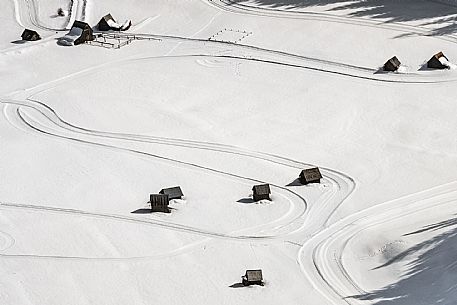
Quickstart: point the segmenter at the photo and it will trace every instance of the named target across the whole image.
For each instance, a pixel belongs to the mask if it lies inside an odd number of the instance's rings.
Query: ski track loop
[[[16,123],[11,119],[11,115],[6,115],[8,108],[10,112],[15,112],[20,120],[36,131],[50,135],[62,137],[58,135],[53,135],[49,132],[40,129],[32,125],[24,117],[20,110],[20,106],[31,108],[39,112],[59,128],[67,131],[76,132],[74,129],[79,129],[73,125],[68,124],[57,115],[54,110],[42,103],[37,101],[30,100],[28,101],[1,101],[6,105],[4,109],[5,115],[12,125],[18,127]],[[207,236],[240,240],[248,240],[252,241],[259,240],[273,240],[279,238],[288,236],[288,232],[283,233],[272,236],[232,236],[224,234],[204,231],[189,227],[165,223],[158,223],[157,225],[165,226],[170,229],[183,230]],[[259,158],[259,154],[262,159],[271,162],[300,169],[304,166],[311,166],[304,163],[272,155],[255,152],[250,155],[244,152],[242,155],[255,158]],[[352,182],[353,181],[345,176],[341,178],[339,173],[327,169],[323,169],[323,173],[331,177],[324,177],[334,185],[334,191],[323,201],[330,201],[334,195],[342,189],[339,184],[341,180],[343,184]],[[233,146],[214,143],[203,143],[205,149],[224,148],[226,153],[233,153],[238,154],[241,149],[235,148],[235,151],[227,151],[227,148],[233,148]],[[194,145],[197,144],[203,144],[196,141],[188,141],[180,139],[170,139],[165,139],[167,145],[173,145],[174,140],[175,142]],[[135,141],[151,140],[150,136],[141,136],[129,135],[133,137],[126,140]],[[273,229],[283,228],[304,216],[307,211],[306,206],[303,212],[289,223],[281,225]],[[119,134],[98,132],[103,136],[119,136]],[[71,213],[88,213],[80,211],[76,212],[69,210],[60,211],[60,212]],[[78,131],[83,132],[88,135],[89,130],[80,128]],[[37,207],[29,206],[20,206],[23,208],[28,208],[33,209]],[[120,216],[114,215],[109,215],[108,218],[117,218]],[[295,193],[283,187],[275,186],[286,190],[294,194]],[[133,221],[132,218],[121,218],[127,221]],[[106,145],[98,143],[89,143],[96,145],[106,146]],[[300,198],[305,205],[306,201],[300,196],[296,195]],[[344,188],[350,193],[353,188]],[[298,232],[305,226],[303,226],[292,233]],[[125,134],[121,134],[124,141],[126,136]],[[45,210],[46,207],[39,207],[38,209]],[[241,179],[251,179],[246,177],[241,177]],[[103,215],[91,215],[94,216],[103,217]],[[69,139],[71,140],[82,141],[79,139]],[[17,106],[10,109],[10,105]],[[136,153],[145,154],[144,152],[134,152]],[[161,138],[151,137],[156,140]],[[90,131],[94,134],[98,131]],[[15,204],[9,204],[10,208]],[[138,222],[144,223],[144,219]],[[176,160],[169,160],[175,163]],[[201,146],[196,148],[202,149]],[[19,208],[18,204],[15,208]],[[149,221],[145,221],[152,225]],[[198,168],[203,168],[199,165]],[[64,136],[62,138],[69,138]],[[236,175],[233,176],[240,178]]]
[[[274,229],[283,228],[298,220],[303,220],[303,225],[292,231],[275,235],[235,235],[213,232],[153,219],[137,218],[124,216],[50,207],[7,203],[0,203],[1,207],[77,215],[136,223],[161,227],[178,231],[188,232],[206,237],[205,239],[185,246],[167,253],[141,257],[117,258],[73,257],[18,254],[0,254],[4,258],[68,259],[75,260],[102,260],[112,261],[128,259],[141,260],[155,258],[162,258],[176,255],[214,238],[254,242],[259,241],[277,241],[293,234],[303,234],[306,230],[306,226],[314,226],[315,231],[307,234],[308,238],[299,251],[297,260],[303,273],[314,287],[318,291],[333,304],[345,303],[353,304],[345,297],[354,291],[364,292],[352,279],[342,263],[342,256],[347,243],[358,234],[372,226],[381,225],[404,217],[408,214],[402,209],[402,214],[392,219],[391,213],[399,212],[398,204],[409,199],[408,209],[417,211],[418,196],[430,191],[432,198],[439,197],[441,188],[446,195],[455,191],[447,190],[445,185],[390,201],[365,209],[331,224],[329,222],[331,217],[354,190],[355,186],[354,180],[348,176],[332,170],[322,168],[325,178],[332,184],[332,191],[326,196],[321,196],[316,207],[308,211],[305,200],[299,195],[281,186],[273,186],[292,193],[301,198],[305,206],[302,216],[306,214],[306,219],[297,218],[288,224],[282,224]],[[252,182],[263,182],[248,177],[244,177],[172,159],[143,152],[67,136],[66,131],[80,135],[124,141],[143,142],[165,145],[171,145],[194,149],[201,149],[259,159],[285,166],[300,168],[311,165],[272,154],[245,150],[234,146],[215,143],[120,133],[112,133],[93,130],[78,127],[64,121],[48,105],[32,99],[26,102],[4,101],[3,113],[6,119],[15,127],[23,131],[32,130],[39,133],[72,141],[145,155],[167,161],[193,167],[234,178]],[[374,69],[321,60],[283,52],[236,44],[240,49],[271,54],[276,60],[238,56],[198,54],[184,55],[188,57],[221,58],[256,61],[261,63],[274,64],[307,69],[376,81],[406,83],[431,83],[455,81],[456,80],[398,80],[396,75],[389,75],[384,78],[373,78]],[[253,11],[248,14],[267,15],[272,17],[308,19],[347,23],[426,35],[428,30],[417,27],[406,26],[393,23],[387,25],[367,20],[333,16],[317,13],[294,12],[294,16],[289,16],[277,10],[272,13]],[[37,127],[37,122],[21,111],[21,107],[31,108],[39,112],[54,125],[56,132],[65,131],[64,135],[55,134]],[[303,62],[323,64],[351,71],[351,73],[313,67],[277,60],[278,57],[292,58]],[[36,14],[36,6],[34,1],[26,1],[31,23],[39,28],[53,30],[41,24]],[[317,240],[318,244],[312,248],[312,270],[304,266],[304,251]],[[155,35],[146,35],[160,38],[208,44],[207,40],[179,37]],[[312,223],[308,216],[316,213],[328,215],[323,224]],[[229,9],[225,4],[218,5],[214,0],[211,4],[232,12],[247,14],[245,9]],[[0,232],[0,236],[9,240],[3,250],[12,247],[14,239],[6,233]],[[453,199],[446,201],[437,200],[432,206],[427,205],[423,210],[433,208],[453,201]],[[339,253],[328,254],[334,243],[343,243]],[[457,37],[449,35],[445,37],[433,37],[457,44]],[[329,211],[324,208],[342,193],[335,207]],[[17,125],[10,113],[15,113],[27,128]],[[356,222],[370,223],[374,220],[378,220],[373,225],[358,227]],[[335,274],[335,270],[339,271],[345,282],[341,284],[341,279]],[[17,21],[22,25],[19,11],[15,11]],[[314,268],[317,278],[313,278],[309,275]],[[213,41],[211,43],[235,45],[230,43]],[[377,213],[392,207],[389,212]],[[337,268],[332,268],[331,263],[337,264]],[[151,59],[150,58],[136,58],[132,60]],[[15,0],[16,8],[20,0]],[[406,78],[412,75],[399,75]],[[438,195],[433,192],[438,189]],[[324,225],[324,230],[318,231]]]
[[[65,17],[68,20],[62,28],[55,28],[49,27],[42,23],[38,16],[38,7],[36,1],[38,0],[11,0],[14,5],[14,14],[16,22],[23,28],[34,28],[50,32],[60,32],[68,30],[73,22],[85,14],[83,11],[74,12],[80,6],[81,2],[87,0],[70,0],[70,6],[69,15]],[[52,34],[52,35],[45,37],[38,41],[31,41],[26,44],[7,48],[0,50],[0,53],[6,53],[20,50],[32,47],[32,46],[41,45],[51,41],[56,38],[59,34]]]
[[[12,247],[13,247],[16,242],[16,241],[11,235],[6,232],[0,231],[0,251],[4,251]]]
[[[147,152],[133,150],[99,143],[95,143],[78,139],[64,136],[54,135],[51,132],[42,130],[36,126],[28,125],[35,130],[45,134],[73,140],[78,142],[87,143],[107,148],[111,148],[136,154],[139,154],[157,158],[164,161],[169,162],[176,163],[181,166],[197,168],[197,169],[207,171],[214,174],[221,174],[237,180],[253,182],[263,182],[258,180],[247,177],[243,177],[238,175],[232,174],[198,165],[180,161],[147,153]],[[273,188],[277,188],[277,194],[286,197],[291,203],[291,209],[295,209],[293,200],[289,200],[288,196],[291,196],[302,205],[298,215],[293,215],[294,218],[290,221],[294,221],[306,214],[306,202],[304,198],[294,192],[283,187],[272,184]],[[290,210],[282,217],[275,221],[271,222],[273,224],[286,218],[290,218]],[[20,113],[19,108],[16,111],[24,123],[28,123],[26,119]],[[282,191],[285,194],[281,194]],[[258,227],[266,226],[262,225]]]
[[[243,176],[219,170],[193,163],[178,160],[130,148],[126,148],[114,145],[86,140],[67,135],[60,135],[55,129],[50,131],[48,130],[44,130],[45,127],[41,125],[38,128],[39,123],[35,122],[31,123],[32,118],[26,115],[22,114],[19,108],[16,111],[20,120],[32,129],[46,135],[83,143],[130,153],[142,155],[155,158],[159,160],[174,164],[178,164],[179,166],[193,168],[205,171],[213,174],[222,175],[235,180],[240,180],[244,182],[255,183],[265,183],[267,182],[252,178]],[[294,221],[305,215],[307,208],[306,200],[298,194],[282,186],[274,184],[270,184],[276,190],[278,194],[287,197],[287,195],[291,196],[296,199],[297,202],[303,206],[303,208],[300,214],[296,215]],[[293,201],[291,201],[291,206],[294,206]]]
[[[14,5],[15,14],[15,18],[18,24],[22,27],[34,27],[42,30],[51,31],[65,31],[68,24],[70,20],[70,16],[65,16],[68,20],[67,24],[62,28],[53,28],[46,25],[39,19],[38,15],[39,7],[36,0],[12,0]],[[75,0],[73,1],[79,1]]]

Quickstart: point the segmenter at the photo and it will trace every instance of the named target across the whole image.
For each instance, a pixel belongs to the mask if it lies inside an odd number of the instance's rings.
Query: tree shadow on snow
[[[428,305],[432,304],[451,305],[456,304],[457,294],[457,223],[457,218],[453,218],[445,221],[430,225],[405,235],[419,234],[427,231],[443,229],[447,229],[447,231],[429,240],[423,242],[402,252],[385,263],[375,269],[379,269],[401,261],[411,255],[420,251],[421,254],[407,265],[407,270],[398,282],[387,286],[381,289],[364,294],[350,297],[360,300],[372,301],[376,305]]]
[[[390,0],[356,0],[352,1],[330,0],[252,0],[232,0],[231,2],[239,5],[258,6],[273,10],[287,10],[302,9],[332,5],[324,12],[328,13],[335,12],[339,12],[348,17],[369,17],[374,19],[378,19],[383,22],[396,22],[417,21],[424,20],[423,25],[435,25],[436,29],[431,31],[426,35],[435,36],[450,34],[457,32],[457,25],[455,24],[457,20],[457,2],[454,4],[450,1],[444,3],[436,1],[430,1],[404,0],[400,1]],[[345,13],[344,10],[351,10]]]

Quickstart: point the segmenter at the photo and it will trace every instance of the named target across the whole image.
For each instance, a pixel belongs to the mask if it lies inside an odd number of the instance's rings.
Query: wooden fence
[[[113,49],[118,49],[129,44],[135,40],[161,40],[156,38],[155,38],[137,34],[128,34],[106,33],[100,33],[95,35],[95,40],[85,42],[90,45],[95,46]]]

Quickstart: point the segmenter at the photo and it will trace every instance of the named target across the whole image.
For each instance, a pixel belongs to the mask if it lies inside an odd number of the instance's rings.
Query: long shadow
[[[301,186],[303,185],[298,178],[294,180],[286,185],[286,187],[297,186]]]
[[[244,198],[237,200],[238,203],[251,204],[256,202],[251,198],[247,197],[248,198]]]
[[[276,10],[290,10],[329,6],[325,12],[337,12],[349,17],[368,17],[388,22],[424,21],[422,25],[434,26],[435,29],[430,31],[428,35],[435,36],[452,34],[457,31],[457,3],[450,0],[433,1],[421,0],[400,0],[357,0],[351,1],[331,0],[251,0],[231,0],[231,2],[243,5],[254,6],[259,6],[267,9]]]
[[[228,287],[233,288],[240,288],[247,287],[245,286],[241,283],[235,283],[233,284]]]
[[[149,208],[142,208],[138,209],[134,211],[133,211],[130,213],[137,214],[151,214],[152,212],[153,211]]]
[[[381,305],[429,305],[433,304],[450,305],[456,304],[457,294],[457,218],[453,218],[442,222],[437,223],[409,233],[404,235],[419,234],[429,230],[447,229],[447,231],[433,238],[408,249],[377,268],[383,268],[394,263],[399,262],[403,259],[411,255],[419,253],[419,256],[407,265],[407,270],[398,282],[387,286],[381,289],[352,297],[359,300],[374,301],[370,304]]]

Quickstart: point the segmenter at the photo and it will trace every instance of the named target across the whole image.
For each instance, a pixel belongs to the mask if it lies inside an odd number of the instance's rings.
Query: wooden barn
[[[108,14],[103,17],[102,17],[97,25],[98,30],[103,31],[107,31],[111,30],[118,31],[124,31],[128,30],[131,26],[132,24],[131,20],[127,20],[122,24],[118,24],[114,19],[111,14]]]
[[[316,167],[316,168],[305,169],[301,171],[301,172],[299,175],[299,179],[301,183],[305,185],[311,183],[320,183],[320,179],[322,178],[319,168]]]
[[[40,35],[35,31],[29,29],[25,29],[22,34],[21,36],[22,40],[31,41],[36,41],[41,39]]]
[[[447,57],[441,52],[440,52],[436,54],[427,62],[427,67],[433,69],[449,69],[450,67],[444,63],[448,61]]]
[[[242,276],[242,283],[244,286],[255,285],[262,285],[263,287],[263,281],[262,270],[258,269],[260,270],[246,270],[246,272],[244,276]]]
[[[112,29],[110,24],[114,24],[116,23],[114,19],[110,13],[101,18],[101,19],[98,24],[98,30],[103,31],[108,31]]]
[[[91,41],[94,40],[94,37],[92,28],[87,23],[80,21],[76,20],[73,24],[72,28],[71,28],[70,32],[73,33],[77,32],[79,37],[78,38],[74,40],[74,45],[82,44],[83,43],[87,41]]]
[[[269,184],[264,184],[260,185],[256,185],[252,188],[253,194],[253,199],[254,201],[267,200],[271,200],[270,197],[270,193],[271,193]]]
[[[170,213],[169,206],[168,208],[169,203],[169,199],[168,195],[164,194],[151,194],[150,196],[151,210],[153,212],[159,212]]]
[[[385,71],[390,71],[392,72],[397,71],[401,64],[401,63],[396,56],[395,56],[390,59],[384,64],[383,69]]]
[[[167,188],[163,189],[158,193],[160,194],[164,194],[168,195],[170,201],[171,200],[176,199],[180,199],[184,196],[180,186],[176,186],[176,187]]]

